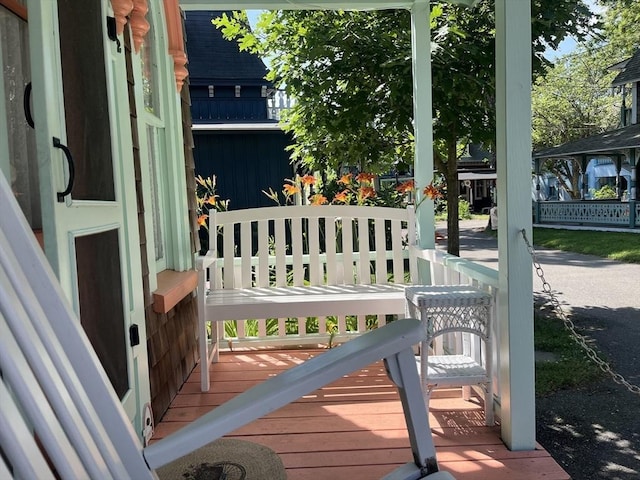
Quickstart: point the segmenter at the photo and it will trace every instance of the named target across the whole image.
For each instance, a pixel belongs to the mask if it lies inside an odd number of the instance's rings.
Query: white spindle
[[[375,233],[375,251],[376,255],[375,268],[375,282],[379,284],[384,284],[388,283],[388,278],[386,254],[386,244],[385,223],[385,219],[374,219],[375,225],[374,231]],[[394,281],[397,281],[394,273]]]
[[[235,270],[234,266],[235,254],[235,240],[234,223],[229,223],[222,227],[224,236],[223,247],[223,260],[224,264],[223,283],[223,288],[228,289],[239,288],[240,284],[235,284]]]
[[[291,219],[291,232],[292,252],[291,250],[293,269],[293,286],[302,286],[304,283],[304,271],[302,258],[303,256],[303,241],[304,233],[302,225],[302,220],[299,216]]]
[[[319,235],[320,225],[318,217],[311,217],[308,221],[309,262],[309,280],[311,285],[319,285],[324,283],[321,274],[322,268],[319,255],[320,249],[320,244]],[[326,220],[324,224],[328,223]]]
[[[261,287],[265,287],[269,286],[269,225],[267,220],[260,220],[258,223],[258,248],[257,285]]]
[[[241,274],[241,284],[242,288],[251,288],[253,279],[252,274],[251,258],[252,256],[252,234],[251,230],[252,224],[251,222],[242,222],[240,225],[241,230],[240,234]]]
[[[404,262],[402,240],[402,226],[400,221],[392,220],[391,223],[391,246],[393,254],[393,283],[404,283]],[[410,278],[416,278],[414,275]],[[378,280],[379,283],[382,280]]]
[[[341,262],[341,266],[344,270],[343,274],[344,276],[343,280],[345,284],[354,284],[355,282],[353,268],[353,227],[351,218],[341,219],[341,223],[343,235],[342,242],[342,247],[343,261]]]
[[[359,252],[358,273],[359,278],[357,283],[366,284],[371,284],[370,253],[368,219],[360,216],[357,221],[358,248]]]
[[[333,285],[342,283],[337,275],[336,246],[338,240],[336,234],[336,221],[335,217],[326,217],[325,222],[325,228],[326,240],[325,244],[326,254],[326,284]]]
[[[286,286],[287,277],[286,258],[287,254],[286,247],[286,230],[285,219],[279,218],[274,221],[275,235],[275,245],[276,267],[276,275],[275,286]]]

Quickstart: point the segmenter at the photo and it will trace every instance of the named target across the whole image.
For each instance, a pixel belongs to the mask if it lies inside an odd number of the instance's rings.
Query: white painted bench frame
[[[408,428],[414,461],[399,468],[383,478],[389,480],[406,480],[424,478],[443,480],[454,478],[445,472],[439,472],[412,348],[423,339],[423,331],[418,320],[406,319],[375,330],[293,368],[241,394],[168,437],[143,448],[113,388],[78,320],[75,316],[16,202],[4,177],[0,173],[0,204],[4,206],[0,219],[0,424],[0,478],[52,479],[57,475],[64,479],[92,478],[97,479],[156,479],[154,470],[350,372],[383,358],[390,377],[398,387]]]
[[[334,205],[303,205],[259,208],[212,213],[209,225],[209,252],[198,259],[199,279],[198,289],[201,378],[202,391],[209,391],[208,365],[217,359],[219,345],[224,336],[224,321],[237,320],[239,338],[232,340],[234,344],[255,346],[297,344],[313,344],[344,341],[366,331],[366,315],[378,315],[378,326],[384,325],[386,313],[404,317],[405,305],[404,287],[406,274],[415,279],[415,271],[406,272],[405,260],[409,258],[408,240],[416,238],[413,206],[403,209],[381,207]],[[322,317],[336,316],[338,332],[321,332],[309,335],[305,330],[305,317]],[[244,320],[258,319],[259,338],[248,338],[243,335]],[[285,318],[298,318],[298,335],[286,335]],[[278,318],[278,335],[266,336],[266,319]],[[348,332],[345,319],[347,315],[358,315],[358,331]],[[374,239],[370,245],[370,235],[357,235],[362,224]],[[222,237],[221,255],[217,254],[218,236]],[[337,239],[322,243],[322,230],[326,239]],[[211,324],[211,342],[206,330]]]

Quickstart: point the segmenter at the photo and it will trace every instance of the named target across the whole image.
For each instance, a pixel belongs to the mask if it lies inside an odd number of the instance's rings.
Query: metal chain
[[[542,290],[549,298],[553,307],[576,343],[584,349],[590,359],[597,364],[602,371],[606,373],[612,378],[614,382],[625,387],[631,392],[640,396],[640,387],[627,381],[622,375],[614,371],[608,363],[599,357],[597,352],[587,344],[587,338],[577,332],[574,323],[565,313],[557,297],[553,292],[550,285],[545,278],[543,269],[537,258],[536,252],[526,235],[524,228],[521,232],[527,247],[529,254],[531,255],[536,274],[540,279],[542,283]]]

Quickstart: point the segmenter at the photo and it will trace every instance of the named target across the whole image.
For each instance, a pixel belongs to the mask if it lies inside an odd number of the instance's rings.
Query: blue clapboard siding
[[[289,155],[284,148],[291,143],[285,132],[275,131],[202,132],[194,131],[194,154],[196,174],[204,177],[217,175],[217,193],[220,199],[230,199],[229,208],[234,210],[264,206],[276,206],[274,202],[266,197],[262,190],[268,191],[269,187],[281,193],[284,179],[294,177],[293,168],[289,161]]]

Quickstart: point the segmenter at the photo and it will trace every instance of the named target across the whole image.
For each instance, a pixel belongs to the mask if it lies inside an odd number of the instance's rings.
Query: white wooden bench
[[[424,478],[443,480],[454,478],[447,473],[438,471],[434,447],[411,345],[423,340],[423,332],[418,320],[406,319],[376,330],[299,365],[243,393],[168,437],[143,448],[139,433],[135,432],[78,319],[74,314],[14,198],[4,177],[0,172],[0,203],[3,207],[0,226],[0,479],[158,479],[154,470],[340,377],[383,358],[390,377],[399,390],[409,433],[413,460],[386,476],[386,480],[406,480]]]
[[[404,316],[405,306],[404,285],[416,275],[409,271],[409,240],[415,239],[414,210],[383,207],[343,206],[330,205],[322,206],[305,205],[260,208],[212,213],[209,225],[209,252],[199,259],[199,305],[201,380],[203,392],[209,389],[208,365],[217,359],[219,345],[225,340],[232,346],[247,346],[332,343],[343,341],[367,330],[367,315],[377,315],[377,327],[386,324],[386,315]],[[225,337],[225,322],[233,321],[234,335]],[[248,320],[257,323],[257,334],[250,335],[247,328]],[[317,329],[314,333],[306,330],[309,317],[317,319],[312,322]],[[357,325],[348,325],[347,316],[357,317]],[[328,325],[325,317],[331,317]]]

